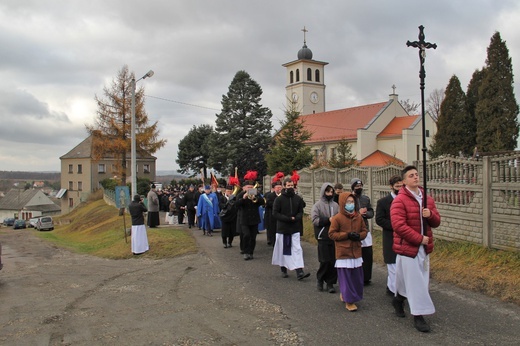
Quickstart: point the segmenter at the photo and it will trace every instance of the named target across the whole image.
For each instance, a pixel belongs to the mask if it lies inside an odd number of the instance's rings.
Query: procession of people
[[[431,229],[440,225],[440,216],[430,195],[424,202],[425,191],[420,187],[417,169],[413,166],[406,166],[401,175],[393,176],[389,182],[390,190],[388,195],[378,200],[375,213],[371,205],[370,198],[363,193],[363,181],[355,177],[350,182],[350,190],[344,191],[342,183],[323,183],[318,200],[312,207],[309,215],[317,242],[317,259],[319,266],[316,276],[316,287],[319,292],[337,293],[334,285],[338,285],[339,297],[348,312],[358,311],[357,303],[363,300],[363,287],[371,284],[373,255],[371,230],[368,220],[375,216],[376,223],[383,229],[383,257],[387,267],[386,293],[394,298],[389,305],[393,307],[397,317],[405,317],[404,306],[408,302],[416,330],[429,333],[430,328],[423,315],[433,314],[435,309],[429,294],[429,255],[433,249],[433,235]],[[240,253],[246,261],[253,260],[258,232],[266,230],[267,246],[272,247],[271,264],[280,268],[281,278],[290,278],[289,272],[294,271],[299,282],[312,274],[305,271],[303,251],[301,244],[305,203],[297,188],[299,176],[295,170],[292,174],[276,173],[271,182],[270,191],[262,195],[257,172],[250,169],[244,176],[241,184],[235,169],[235,176],[230,176],[227,185],[219,185],[213,175],[210,183],[197,186],[191,185],[186,189],[163,192],[157,192],[153,183],[148,194],[148,209],[144,206],[141,196],[136,195],[129,208],[132,218],[132,252],[137,255],[149,251],[143,212],[148,212],[147,223],[149,228],[157,227],[159,223],[158,210],[167,211],[165,222],[179,226],[187,219],[188,229],[197,226],[202,235],[213,236],[215,230],[219,228],[224,249],[232,248],[235,237],[239,238]]]

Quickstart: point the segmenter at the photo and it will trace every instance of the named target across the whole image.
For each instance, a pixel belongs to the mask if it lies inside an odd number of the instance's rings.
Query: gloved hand
[[[350,232],[348,235],[348,239],[352,240],[353,241],[360,241],[360,237],[359,233],[354,232]]]

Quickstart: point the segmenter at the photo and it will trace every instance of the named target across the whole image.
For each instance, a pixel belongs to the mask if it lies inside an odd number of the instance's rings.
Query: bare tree
[[[436,122],[439,118],[441,107],[441,105],[444,99],[445,95],[445,90],[443,89],[434,89],[430,94],[429,98],[426,102],[426,111],[431,114],[431,115]]]
[[[399,101],[402,106],[409,115],[412,115],[417,114],[418,110],[419,106],[420,108],[420,103],[416,103],[412,101],[409,100],[411,99],[407,99],[405,100]]]

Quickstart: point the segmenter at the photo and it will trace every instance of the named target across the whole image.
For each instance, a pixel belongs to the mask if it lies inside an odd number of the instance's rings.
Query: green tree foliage
[[[198,126],[198,127],[194,125],[187,135],[179,142],[176,162],[181,168],[177,171],[183,174],[190,174],[191,177],[195,176],[199,173],[201,169],[205,170],[208,165],[210,139],[214,131],[212,126],[205,124]]]
[[[110,87],[103,87],[104,98],[94,96],[98,107],[95,124],[86,126],[87,130],[93,137],[93,158],[97,160],[104,157],[114,157],[120,163],[116,165],[117,175],[122,177],[121,181],[126,183],[127,158],[130,154],[131,144],[131,109],[132,81],[134,73],[130,73],[126,64],[118,73]],[[144,151],[150,154],[154,153],[166,144],[166,139],[159,139],[158,122],[149,125],[149,119],[144,107],[144,88],[140,87],[135,93],[136,145],[137,151]]]
[[[461,87],[460,82],[457,76],[453,75],[450,80],[445,92],[445,96],[440,108],[440,113],[437,125],[437,132],[434,137],[434,141],[430,153],[433,158],[445,154],[457,155],[461,152],[468,155],[471,154],[474,146],[474,133],[471,129],[474,123],[468,113],[466,103],[466,96]]]
[[[499,32],[495,32],[491,39],[487,52],[486,66],[484,70],[481,84],[478,90],[478,101],[476,104],[475,114],[477,121],[476,141],[479,151],[486,152],[505,150],[514,150],[517,144],[517,140],[519,133],[519,123],[517,118],[519,111],[519,107],[516,101],[513,88],[513,72],[512,63],[506,43],[502,40]]]
[[[337,147],[331,158],[328,163],[332,168],[344,168],[356,165],[356,156],[352,153],[352,147],[345,138],[339,142]]]
[[[137,177],[137,194],[146,196],[148,192],[150,189],[151,181],[147,178],[141,178]]]
[[[295,170],[299,170],[306,167],[309,167],[313,160],[313,155],[310,147],[305,145],[305,142],[310,139],[312,134],[304,128],[304,121],[296,110],[290,109],[285,112],[286,118],[281,124],[281,128],[277,134],[273,137],[270,153],[266,155],[267,169],[269,175],[273,175],[280,171],[288,174]]]
[[[101,186],[106,190],[116,191],[115,190],[116,186],[119,186],[118,181],[112,178],[106,178],[101,181],[100,182]]]
[[[222,111],[217,115],[215,131],[211,138],[209,165],[219,172],[225,175],[234,175],[234,170],[237,166],[239,175],[243,176],[247,170],[256,170],[260,176],[265,175],[267,165],[264,157],[271,139],[271,133],[272,125],[271,121],[272,113],[269,109],[260,104],[262,92],[260,85],[250,77],[246,71],[238,71],[230,84],[227,94],[222,96]]]

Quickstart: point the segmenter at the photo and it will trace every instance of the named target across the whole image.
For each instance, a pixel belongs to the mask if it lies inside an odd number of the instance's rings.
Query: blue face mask
[[[350,213],[354,211],[355,207],[354,203],[347,203],[344,208],[347,212],[351,212]]]

